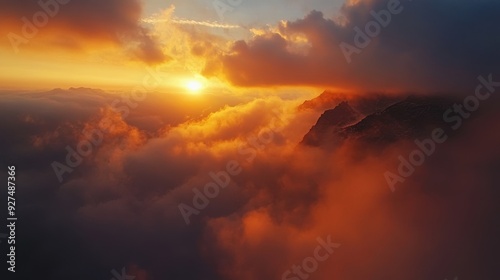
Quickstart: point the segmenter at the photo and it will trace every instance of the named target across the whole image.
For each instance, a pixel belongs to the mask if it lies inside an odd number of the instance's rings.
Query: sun
[[[185,85],[186,89],[193,94],[197,94],[204,88],[204,84],[201,81],[194,79],[190,80],[188,80]]]

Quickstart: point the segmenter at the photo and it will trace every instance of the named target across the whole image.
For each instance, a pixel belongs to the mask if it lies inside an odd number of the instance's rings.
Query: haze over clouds
[[[128,0],[84,1],[70,0],[15,57],[7,35],[11,32],[22,34],[22,17],[30,17],[41,8],[34,1],[0,1],[1,33],[5,35],[0,43],[0,58],[5,58],[0,83],[16,76],[16,88],[0,91],[0,166],[15,165],[18,203],[17,252],[18,276],[23,279],[111,279],[123,269],[137,280],[181,279],[186,280],[299,280],[307,277],[284,273],[313,255],[319,238],[340,244],[306,279],[345,280],[498,279],[500,219],[499,202],[500,135],[498,131],[500,78],[499,2],[491,0],[429,0],[401,1],[402,11],[348,63],[339,45],[344,42],[354,45],[355,27],[363,28],[373,17],[370,12],[386,9],[388,1],[376,0],[347,1],[336,14],[328,1],[278,1],[267,6],[262,1],[242,2],[223,23],[198,14],[216,15],[210,1],[167,2]],[[399,157],[407,157],[416,146],[414,137],[428,138],[439,125],[450,137],[392,193],[384,174],[398,169]],[[342,101],[347,101],[360,119],[339,128],[326,127],[321,144],[304,145],[304,135]],[[193,198],[234,162],[241,171],[202,209],[186,218],[179,205],[196,207]],[[488,99],[478,100],[477,110],[460,114],[463,125],[455,131],[443,119],[443,113],[454,104],[476,105],[470,95],[496,90]],[[75,83],[74,87],[48,90],[25,90],[40,85],[32,81],[49,79]],[[77,150],[81,142],[90,141],[89,131],[102,136],[79,161],[68,149]],[[79,85],[110,78],[109,88],[97,89]],[[490,85],[478,87],[478,76],[490,76]],[[295,6],[291,11],[272,9],[284,2]],[[146,97],[139,102],[131,97],[138,87]],[[116,77],[128,81],[117,90],[111,80]],[[87,63],[91,72],[79,73],[81,61]],[[69,166],[61,173],[54,169],[54,162]],[[63,50],[75,56],[58,57]],[[153,63],[157,68],[139,68]],[[153,70],[156,79],[146,79]],[[110,60],[94,61],[102,55]],[[247,12],[239,21],[236,15]]]
[[[109,274],[110,268],[124,266],[147,279],[161,279],[166,275],[173,279],[278,279],[293,264],[311,254],[318,236],[329,236],[342,245],[314,275],[315,279],[387,279],[443,279],[453,272],[466,278],[499,276],[494,264],[499,226],[496,214],[499,209],[490,202],[498,196],[496,169],[500,165],[497,145],[500,136],[490,129],[495,126],[497,104],[485,106],[476,117],[399,189],[396,195],[391,193],[382,173],[397,166],[397,155],[411,149],[411,139],[392,144],[381,150],[367,145],[364,152],[357,151],[358,146],[348,142],[327,153],[319,148],[298,148],[297,144],[319,115],[311,110],[296,112],[297,103],[271,97],[225,108],[196,121],[191,121],[151,134],[142,128],[133,126],[110,109],[102,110],[114,95],[81,89],[72,91],[71,96],[60,90],[33,97],[29,96],[2,99],[0,106],[10,124],[3,124],[2,131],[15,131],[16,140],[11,136],[4,140],[2,152],[7,162],[15,162],[22,171],[19,177],[24,206],[21,215],[25,221],[18,231],[25,244],[19,261],[52,279],[85,279]],[[109,119],[115,128],[105,134],[103,140],[73,173],[64,175],[66,180],[59,185],[50,164],[54,160],[64,162],[66,144],[76,147],[84,127],[97,128],[100,119]],[[187,226],[178,208],[179,203],[191,203],[194,188],[201,188],[210,181],[209,172],[220,172],[230,160],[238,161],[243,170],[200,215],[191,216],[191,225]],[[281,132],[275,134],[271,143],[252,146],[250,139],[256,137],[277,118]],[[166,112],[157,111],[149,101],[142,110],[163,120]],[[253,153],[241,153],[242,148],[253,148]],[[42,258],[51,251],[52,259]],[[24,110],[35,104],[38,109]],[[76,101],[79,107],[68,107]]]

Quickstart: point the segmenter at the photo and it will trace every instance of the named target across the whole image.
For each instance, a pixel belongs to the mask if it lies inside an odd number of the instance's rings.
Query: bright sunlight
[[[202,89],[204,88],[204,84],[201,81],[193,79],[187,81],[185,86],[188,91],[193,94],[199,94]]]

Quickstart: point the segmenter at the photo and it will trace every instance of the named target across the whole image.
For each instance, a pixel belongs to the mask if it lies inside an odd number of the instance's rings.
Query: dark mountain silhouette
[[[342,102],[333,109],[325,111],[321,116],[317,122],[311,129],[304,137],[301,143],[306,145],[315,146],[320,145],[326,141],[331,140],[335,140],[331,138],[333,137],[345,127],[355,123],[361,119],[362,115],[355,110],[354,110],[346,101]]]
[[[297,107],[298,111],[314,110],[315,111],[325,111],[335,107],[338,104],[343,101],[348,101],[349,103],[354,109],[362,114],[367,115],[380,111],[393,104],[402,100],[401,96],[392,95],[388,95],[385,93],[373,92],[369,92],[362,94],[354,95],[356,94],[350,94],[326,90],[318,96],[312,99],[304,101],[301,105]]]
[[[338,94],[331,91],[326,90],[318,96],[310,100],[307,100],[297,108],[299,111],[310,110],[324,111],[334,107],[337,104],[344,100],[341,96],[344,94]]]
[[[309,132],[305,136],[301,144],[311,146],[328,146],[342,141],[348,138],[354,140],[384,145],[390,143],[403,139],[415,139],[421,137],[428,137],[434,128],[440,127],[445,128],[449,126],[443,121],[443,115],[446,110],[452,106],[453,102],[450,98],[422,97],[411,96],[404,100],[396,103],[378,112],[369,115],[359,121],[355,118],[360,115],[346,103],[341,104],[332,110],[327,110],[319,119]]]

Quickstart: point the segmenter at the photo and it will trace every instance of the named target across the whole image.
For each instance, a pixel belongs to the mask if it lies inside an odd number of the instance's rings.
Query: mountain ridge
[[[333,109],[327,110],[321,115],[316,123],[304,137],[300,144],[313,147],[326,146],[342,142],[349,138],[358,141],[377,143],[384,145],[403,139],[416,138],[426,136],[434,128],[444,126],[443,113],[453,104],[453,100],[443,97],[414,96],[412,95],[381,110],[368,115],[363,115],[359,113],[346,102],[342,102]]]

